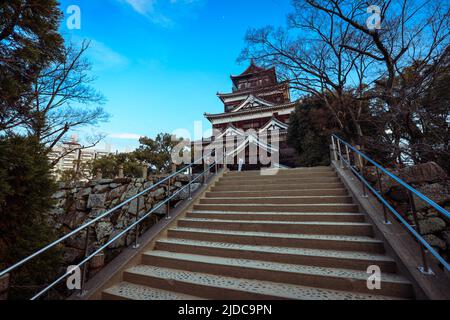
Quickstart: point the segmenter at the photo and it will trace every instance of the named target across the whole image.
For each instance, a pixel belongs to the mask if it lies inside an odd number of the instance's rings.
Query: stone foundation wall
[[[435,163],[431,162],[429,163],[412,166],[401,169],[388,169],[394,174],[436,203],[448,211],[450,211],[450,181],[445,171]],[[414,195],[414,200],[416,207],[421,232],[427,242],[437,250],[444,259],[450,262],[450,221],[426,202]],[[409,200],[409,196],[405,189],[389,177],[383,175],[381,181],[381,185],[385,199],[401,214],[413,225],[414,220]],[[375,167],[366,167],[365,177],[379,190],[378,180]]]
[[[55,204],[50,213],[50,222],[61,236],[77,228],[143,191],[167,176],[159,176],[146,179],[133,179],[129,178],[103,179],[95,181],[66,184],[60,184],[59,189],[53,196]],[[163,184],[150,191],[104,218],[95,223],[90,230],[90,250],[97,248],[103,245],[134,222],[138,213],[140,217],[165,200],[167,196],[167,184]],[[65,242],[63,248],[65,262],[69,265],[79,261],[84,256],[85,240],[86,234],[84,230]],[[106,261],[110,259],[125,247],[131,245],[135,235],[131,232],[118,240],[105,251]],[[163,205],[158,211],[140,226],[140,234],[148,229],[165,215],[167,207]],[[180,175],[172,180],[171,189],[172,195],[188,183],[188,176]],[[187,198],[189,193],[187,188],[171,201],[171,206],[175,206],[180,201]],[[201,183],[194,183],[191,188],[193,192],[200,187]]]

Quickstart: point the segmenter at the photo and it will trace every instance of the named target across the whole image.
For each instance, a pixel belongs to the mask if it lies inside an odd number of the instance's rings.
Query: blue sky
[[[137,137],[143,135],[153,137],[160,132],[170,132],[183,128],[193,133],[195,121],[203,121],[203,132],[211,127],[203,117],[204,112],[223,112],[222,104],[216,96],[216,92],[229,92],[231,88],[230,74],[239,74],[248,66],[237,64],[236,59],[244,45],[244,37],[248,27],[261,27],[267,25],[283,25],[291,9],[290,0],[61,0],[61,9],[65,12],[70,5],[78,5],[81,10],[81,30],[69,30],[64,22],[61,28],[66,39],[78,42],[84,39],[92,41],[88,57],[93,64],[93,72],[97,79],[93,86],[106,96],[105,110],[111,115],[110,121],[93,128],[86,128],[76,133],[82,137],[95,131],[109,135],[101,147],[109,143],[113,150],[133,149],[138,146]]]

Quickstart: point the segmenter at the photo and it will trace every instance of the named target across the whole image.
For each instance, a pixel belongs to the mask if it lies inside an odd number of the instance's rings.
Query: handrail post
[[[383,190],[381,178],[381,174],[378,167],[376,167],[377,177],[379,188],[380,195],[383,196],[384,192]],[[383,202],[382,204],[383,208],[384,220],[384,224],[388,225],[392,223],[388,220],[387,212],[386,207],[386,206]]]
[[[348,145],[345,145],[346,151],[347,160],[349,168],[350,170],[351,164],[350,155]]]
[[[81,279],[80,294],[81,296],[84,295],[85,284],[87,275],[87,272],[88,262],[87,262],[83,264],[82,268]],[[90,225],[86,230],[85,242],[84,253],[84,258],[87,258],[89,255],[89,238],[91,227]]]
[[[224,145],[223,150],[223,164],[224,170],[226,170],[228,166],[227,161],[226,151],[226,147]]]
[[[214,162],[215,170],[215,175],[217,175],[218,171],[218,167],[217,154],[215,154],[215,159],[214,157],[215,164]]]
[[[360,172],[362,177],[364,177],[364,166],[361,155],[358,152],[357,154],[358,160],[358,164]],[[364,198],[368,198],[368,196],[365,184],[363,181],[361,181],[362,185],[363,191],[362,197]],[[356,148],[359,152],[360,151],[360,147],[358,146],[356,146]]]
[[[206,160],[203,161],[204,165],[203,178],[203,184],[206,185],[207,183],[207,170],[209,170],[208,164],[207,164]]]
[[[188,200],[192,200],[192,187],[191,189],[192,181],[192,166],[188,169],[189,171],[189,195]]]
[[[171,195],[171,179],[168,180],[167,189],[167,194],[168,200],[166,206],[166,220],[169,220],[171,218],[170,215],[170,199],[169,199]]]
[[[339,157],[341,168],[344,168],[344,164],[342,159],[342,155],[340,142],[341,141],[337,140],[338,149]]]
[[[336,149],[336,145],[335,138],[334,136],[331,136],[332,142],[332,146],[334,158],[335,161],[338,161]]]
[[[136,224],[135,229],[135,239],[133,247],[134,249],[138,249],[140,247],[139,242],[139,228],[138,224]],[[137,206],[135,218],[136,223],[139,219],[140,203],[140,197],[136,200],[137,202]]]
[[[428,275],[434,275],[434,273],[429,266],[426,253],[424,246],[420,243],[418,243],[418,244],[420,248],[423,265],[417,269],[422,273]],[[410,204],[410,207],[412,212],[416,230],[419,235],[422,236],[421,230],[417,215],[417,210],[412,192],[408,189],[408,196]]]

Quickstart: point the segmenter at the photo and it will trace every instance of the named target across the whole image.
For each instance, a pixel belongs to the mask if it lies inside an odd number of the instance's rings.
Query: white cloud
[[[75,43],[80,43],[86,40],[90,43],[89,48],[86,52],[86,55],[89,61],[92,62],[93,69],[96,71],[102,71],[108,69],[117,68],[127,66],[129,62],[128,58],[115,51],[103,43],[94,39],[85,39],[76,38],[72,39]]]
[[[174,21],[173,19],[180,15],[183,15],[183,11],[189,10],[194,4],[202,4],[208,0],[118,0],[121,2],[131,6],[133,10],[140,14],[145,16],[155,24],[168,28],[174,26]]]
[[[146,14],[154,12],[154,8],[157,0],[125,0],[125,2],[129,4],[134,10],[141,14]]]
[[[112,134],[108,135],[109,138],[125,140],[138,140],[145,135],[141,135],[129,133],[115,133],[117,134]]]

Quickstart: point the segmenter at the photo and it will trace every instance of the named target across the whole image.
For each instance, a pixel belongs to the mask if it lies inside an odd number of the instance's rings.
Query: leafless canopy
[[[247,45],[240,56],[240,60],[252,58],[264,64],[278,66],[281,76],[288,80],[298,95],[312,95],[322,100],[343,132],[351,139],[362,144],[377,144],[382,148],[389,146],[393,159],[401,159],[401,154],[413,157],[412,146],[418,144],[424,135],[424,129],[420,122],[417,103],[427,91],[431,82],[436,76],[437,67],[449,45],[450,25],[449,2],[435,0],[403,0],[399,1],[385,0],[367,1],[345,0],[293,0],[294,11],[288,18],[288,27],[276,29],[272,27],[249,30],[246,37]],[[376,5],[380,11],[380,29],[370,28],[367,22],[370,15],[369,6]],[[369,121],[379,129],[376,139],[367,139],[363,128]]]

